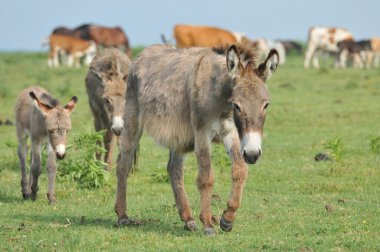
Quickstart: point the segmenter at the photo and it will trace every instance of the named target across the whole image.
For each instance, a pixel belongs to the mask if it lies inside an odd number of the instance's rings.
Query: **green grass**
[[[169,151],[157,145],[148,136],[143,136],[140,149],[139,168],[129,179],[128,198],[128,213],[131,217],[142,221],[144,225],[119,229],[114,227],[116,216],[113,209],[116,177],[113,172],[109,186],[94,190],[78,189],[76,184],[61,179],[57,181],[56,195],[59,203],[55,206],[48,206],[46,196],[47,179],[45,171],[41,174],[39,197],[35,202],[22,200],[16,148],[17,144],[14,126],[0,126],[0,251],[141,251],[250,251],[254,250],[309,251],[380,251],[380,161],[376,153],[371,150],[371,141],[380,136],[380,69],[364,70],[350,69],[337,71],[326,66],[319,70],[303,70],[301,56],[289,57],[285,66],[280,66],[268,84],[272,100],[268,112],[263,141],[263,156],[257,164],[250,166],[249,177],[244,191],[243,200],[231,233],[225,233],[219,230],[215,237],[204,237],[201,229],[194,233],[186,232],[178,216],[170,186],[164,175]],[[74,69],[62,68],[49,70],[45,53],[0,53],[0,120],[13,119],[13,108],[18,91],[28,86],[37,84],[46,88],[64,104],[75,94],[80,99],[77,108],[72,116],[73,128],[70,139],[82,129],[82,124],[92,128],[92,120],[84,85],[86,68]],[[225,207],[231,184],[229,162],[221,147],[214,146],[213,159],[215,178],[214,194],[219,195],[212,203],[214,214],[221,214]],[[196,187],[196,162],[193,154],[189,154],[186,160],[185,183],[190,202],[195,216],[199,216],[200,197]],[[320,152],[326,152],[325,144],[330,140],[341,138],[341,160],[314,162],[314,156]],[[326,211],[325,205],[331,205],[334,211]]]

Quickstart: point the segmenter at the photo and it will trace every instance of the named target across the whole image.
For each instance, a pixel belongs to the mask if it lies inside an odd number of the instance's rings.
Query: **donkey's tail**
[[[163,44],[173,44],[173,38],[167,39],[165,35],[164,34],[160,34],[162,35],[160,36]]]

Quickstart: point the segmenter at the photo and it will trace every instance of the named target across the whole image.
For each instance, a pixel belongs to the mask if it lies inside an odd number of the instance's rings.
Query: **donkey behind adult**
[[[121,155],[117,165],[118,182],[115,208],[120,226],[130,224],[126,211],[126,189],[127,177],[131,169],[134,153],[144,129],[158,142],[171,150],[167,169],[180,217],[185,223],[185,229],[194,230],[196,227],[185,191],[183,177],[183,161],[186,152],[194,151],[197,158],[198,166],[197,185],[201,195],[201,207],[200,218],[204,227],[204,233],[210,235],[216,234],[212,223],[211,200],[214,177],[211,167],[211,142],[218,139],[223,142],[232,164],[232,187],[229,200],[220,221],[220,227],[225,231],[231,231],[236,212],[240,206],[244,184],[247,178],[248,168],[247,163],[254,164],[262,154],[261,141],[267,106],[270,99],[265,83],[278,66],[279,58],[277,51],[272,49],[263,63],[256,67],[255,56],[250,49],[232,45],[226,50],[201,48],[177,49],[171,47],[155,45],[144,50],[132,65],[128,78],[124,119],[125,123],[121,145]]]
[[[116,136],[120,135],[124,125],[123,116],[125,105],[125,101],[126,81],[131,63],[126,54],[115,48],[108,48],[98,52],[91,64],[87,75],[85,81],[90,107],[94,117],[95,131],[106,130],[104,137],[104,146],[106,150],[105,161],[107,164],[111,165],[112,161],[112,154],[114,146],[114,139],[113,132]],[[100,154],[97,154],[97,158],[100,159]]]
[[[73,96],[69,102],[65,106],[61,106],[58,101],[51,96],[46,90],[40,87],[29,87],[21,92],[17,100],[15,108],[16,126],[18,142],[18,156],[20,161],[22,194],[24,199],[36,200],[38,189],[38,179],[41,173],[41,151],[43,143],[47,143],[48,156],[46,169],[48,178],[48,191],[47,196],[50,203],[56,203],[55,193],[56,159],[63,159],[66,154],[66,148],[67,134],[71,128],[71,122],[70,115],[77,103],[77,97]],[[30,177],[28,182],[26,168],[27,142],[29,136],[31,139],[31,164]]]

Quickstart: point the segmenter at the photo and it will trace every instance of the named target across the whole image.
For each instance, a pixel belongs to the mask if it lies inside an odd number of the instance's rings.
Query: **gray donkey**
[[[98,52],[91,64],[87,75],[85,81],[90,107],[94,117],[95,131],[106,130],[104,137],[104,145],[106,152],[104,160],[109,165],[111,165],[114,145],[114,139],[113,132],[116,136],[120,135],[124,125],[123,118],[125,103],[126,79],[127,78],[131,62],[130,61],[126,54],[115,48],[109,48]],[[97,159],[100,160],[100,154],[97,152]],[[101,145],[100,141],[98,144]]]
[[[215,235],[215,230],[212,222],[211,199],[214,177],[211,167],[211,142],[219,140],[223,142],[232,164],[232,187],[226,209],[220,219],[220,227],[225,231],[230,231],[238,209],[241,203],[243,189],[248,173],[247,163],[254,164],[262,153],[261,142],[266,112],[270,99],[265,83],[278,66],[279,58],[277,50],[271,50],[264,62],[256,67],[254,50],[234,45],[224,49],[214,49],[200,48],[176,49],[168,46],[156,45],[144,50],[132,65],[128,78],[124,119],[125,124],[122,136],[120,158],[117,165],[117,191],[115,207],[119,225],[128,225],[130,221],[126,212],[126,198],[127,180],[138,143],[144,130],[158,142],[171,150],[167,169],[180,218],[185,222],[185,229],[193,231],[196,227],[185,191],[183,176],[183,164],[185,153],[194,151],[198,162],[198,171],[197,184],[201,197],[200,219],[203,223],[205,235]]]
[[[77,97],[73,96],[69,102],[63,107],[59,103],[57,100],[50,96],[46,90],[40,87],[29,87],[21,92],[17,100],[15,108],[16,126],[18,142],[18,156],[20,161],[22,194],[24,199],[36,200],[38,189],[38,179],[41,172],[41,153],[42,145],[47,142],[48,157],[47,161],[48,191],[47,196],[50,204],[56,203],[55,192],[56,159],[64,159],[66,152],[67,133],[71,130],[71,122],[70,115],[77,103]],[[27,146],[27,140],[30,135],[31,141],[31,168],[29,182],[27,178],[26,166]]]

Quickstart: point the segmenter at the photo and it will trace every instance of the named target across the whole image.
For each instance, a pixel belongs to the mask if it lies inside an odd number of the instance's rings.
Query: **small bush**
[[[342,160],[343,146],[342,139],[341,137],[337,137],[328,141],[323,145],[333,159],[333,161],[336,161],[341,162]]]
[[[95,158],[95,153],[104,153],[105,149],[97,145],[97,141],[102,141],[103,137],[104,131],[96,132],[84,128],[82,132],[74,138],[74,145],[67,147],[75,149],[75,157],[68,157],[60,163],[59,176],[67,179],[71,179],[77,182],[79,187],[88,189],[101,187],[108,183],[109,173],[104,168],[107,164]]]
[[[380,137],[376,137],[375,139],[375,137],[370,139],[370,151],[374,154],[376,155],[376,159],[378,159],[380,155]]]
[[[166,169],[157,169],[155,170],[149,174],[153,181],[157,182],[158,183],[168,183],[169,181],[169,177],[167,172]]]

